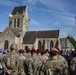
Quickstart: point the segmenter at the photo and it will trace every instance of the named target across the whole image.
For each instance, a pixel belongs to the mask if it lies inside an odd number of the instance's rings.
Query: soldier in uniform
[[[25,68],[24,67],[26,75],[28,75],[28,68],[29,60],[31,57],[31,52],[29,48],[28,49],[27,47],[26,52],[24,55],[26,58],[24,66]]]
[[[34,49],[32,49],[31,52],[32,56],[29,60],[28,71],[29,74],[27,75],[39,75],[37,74],[38,70],[38,64],[37,51]]]
[[[46,50],[42,50],[41,53],[42,64],[43,63],[44,63],[50,58],[46,56]]]
[[[41,69],[43,70],[41,71],[40,75],[67,75],[69,74],[65,72],[68,72],[64,69],[66,69],[66,67],[63,62],[61,62],[58,60],[59,56],[59,51],[55,48],[53,48],[50,52],[51,59],[50,59],[44,64],[43,65]],[[42,73],[42,71],[43,71],[43,72]]]
[[[60,49],[55,47],[55,51],[56,49],[59,53],[58,54],[58,60],[64,64],[66,66],[66,71],[68,71],[67,69],[70,68],[68,66],[68,62],[67,61],[61,54],[61,50]],[[65,72],[67,73],[69,72]]]
[[[2,65],[4,69],[4,71],[6,74],[7,75],[18,75],[18,61],[19,57],[18,59],[17,49],[17,45],[15,43],[11,45],[10,48],[11,52],[6,54],[3,58]]]
[[[49,50],[48,49],[45,50],[46,52],[45,56],[46,55],[49,59]]]
[[[24,66],[26,58],[24,55],[24,51],[25,50],[21,49],[19,51],[19,64],[18,71],[18,75],[26,75],[25,71],[24,70]]]
[[[70,69],[71,73],[70,71],[71,74],[69,75],[76,75],[76,50],[74,53],[74,56],[71,61],[70,65]]]

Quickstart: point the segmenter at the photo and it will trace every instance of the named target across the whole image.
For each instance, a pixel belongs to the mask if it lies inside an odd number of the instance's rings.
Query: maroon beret
[[[48,48],[47,50],[46,48],[46,52],[49,52]]]
[[[21,48],[19,52],[21,53],[24,53],[24,50],[22,49]]]
[[[34,49],[32,49],[31,51],[32,53],[36,53],[38,52]]]
[[[41,49],[37,49],[37,53],[41,53]]]

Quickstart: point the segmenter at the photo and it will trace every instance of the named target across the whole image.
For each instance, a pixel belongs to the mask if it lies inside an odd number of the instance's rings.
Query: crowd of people
[[[64,53],[60,50],[59,49],[59,48],[54,47],[49,51],[48,49],[44,50],[39,49],[35,50],[34,47],[31,51],[27,46],[25,50],[21,49],[18,51],[17,50],[17,46],[16,44],[12,44],[10,47],[10,52],[4,53],[6,54],[2,57],[1,61],[1,65],[2,65],[0,69],[0,73],[1,71],[0,75],[76,75],[76,52],[69,52],[69,54]]]

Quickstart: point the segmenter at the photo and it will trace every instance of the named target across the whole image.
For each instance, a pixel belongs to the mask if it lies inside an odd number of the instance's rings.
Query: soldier
[[[22,49],[20,49],[19,54],[19,62],[18,71],[18,75],[26,75],[24,69],[24,65],[26,58],[24,55],[24,50]]]
[[[70,69],[71,73],[70,75],[76,75],[76,52],[74,52],[74,56],[71,61],[70,65]]]
[[[47,51],[43,50],[42,49],[41,54],[42,63],[44,63],[50,58],[46,56],[46,52]]]
[[[6,74],[7,75],[18,75],[18,61],[19,57],[18,59],[17,49],[17,45],[16,44],[12,44],[10,47],[11,52],[6,54],[3,58],[2,64],[4,69],[4,71]]]
[[[46,55],[49,59],[49,50],[48,49],[45,50],[46,52],[45,56]]]
[[[65,68],[66,70],[66,66],[62,63],[64,62],[61,62],[58,60],[59,56],[59,51],[57,49],[53,48],[50,52],[51,59],[50,59],[43,65],[41,69],[43,70],[41,71],[40,75],[68,75],[68,74],[64,72],[66,72]],[[42,73],[42,71],[43,71],[43,72]]]
[[[38,70],[38,64],[37,51],[34,49],[32,49],[31,52],[32,56],[29,60],[28,71],[29,75],[39,75],[37,74]]]
[[[59,53],[58,54],[59,56],[58,56],[58,60],[61,62],[66,66],[66,69],[68,69],[68,63],[67,60],[61,55],[61,52],[60,49],[55,47],[56,50],[58,50]],[[66,71],[68,71],[66,70]],[[66,73],[67,73],[67,72]]]
[[[26,75],[28,75],[28,68],[29,60],[31,57],[31,52],[29,48],[27,50],[26,48],[26,53],[24,55],[26,58],[24,66],[25,67],[25,71]]]

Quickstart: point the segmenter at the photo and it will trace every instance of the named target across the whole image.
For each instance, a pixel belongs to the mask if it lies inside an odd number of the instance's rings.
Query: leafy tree
[[[66,38],[70,41],[75,48],[76,51],[76,41],[72,36],[68,35]]]

